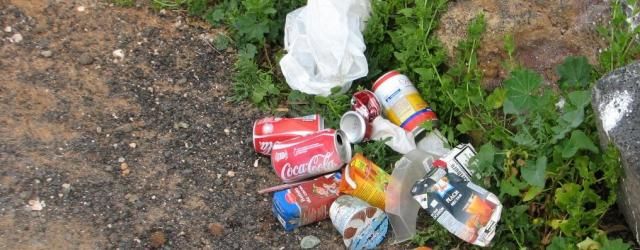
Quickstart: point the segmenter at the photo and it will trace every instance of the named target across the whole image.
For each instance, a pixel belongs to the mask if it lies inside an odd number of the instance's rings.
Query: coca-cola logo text
[[[260,150],[260,152],[264,152],[267,153],[271,152],[271,150],[273,146],[273,142],[259,142]]]
[[[280,175],[283,179],[287,180],[293,177],[301,176],[309,174],[314,174],[328,172],[335,170],[339,167],[337,162],[333,161],[332,157],[334,152],[326,152],[328,153],[315,155],[310,158],[308,162],[301,163],[301,164],[292,166],[290,162],[285,163],[280,171]]]
[[[288,158],[288,153],[286,151],[282,151],[280,152],[276,152],[275,157],[275,161],[278,161],[283,160]]]

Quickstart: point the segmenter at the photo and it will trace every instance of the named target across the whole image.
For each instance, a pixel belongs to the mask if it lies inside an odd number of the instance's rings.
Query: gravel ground
[[[218,33],[200,22],[186,19],[179,13],[169,11],[158,13],[144,7],[124,9],[93,1],[0,1],[0,153],[0,249],[37,249],[142,248],[283,249],[298,248],[302,236],[315,235],[322,241],[321,249],[342,249],[341,237],[328,220],[286,234],[272,215],[270,195],[258,195],[255,190],[280,183],[266,159],[255,154],[251,145],[251,123],[264,115],[246,103],[229,102],[231,69],[234,58],[234,50],[217,51],[205,38]]]

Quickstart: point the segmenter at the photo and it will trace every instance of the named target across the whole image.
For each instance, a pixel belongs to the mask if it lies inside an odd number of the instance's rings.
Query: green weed
[[[599,60],[599,73],[604,74],[627,64],[633,60],[637,59],[640,55],[640,46],[638,46],[638,37],[640,33],[640,27],[636,27],[633,31],[627,21],[627,16],[624,11],[620,0],[612,1],[611,18],[609,25],[599,27],[598,32],[605,38],[609,45],[601,53]],[[626,0],[627,4],[631,6],[637,6],[637,0]],[[636,7],[631,15],[636,15],[640,13],[640,8]]]
[[[130,7],[134,6],[135,3],[134,0],[113,0],[113,2],[116,6],[123,7]]]

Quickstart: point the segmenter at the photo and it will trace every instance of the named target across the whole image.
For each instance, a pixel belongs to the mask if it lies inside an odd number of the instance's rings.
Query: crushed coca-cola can
[[[380,103],[377,99],[375,94],[368,90],[362,90],[353,94],[351,101],[351,105],[352,109],[364,117],[365,120],[370,123],[377,117],[380,116],[383,111],[382,107]]]
[[[283,182],[288,183],[299,181],[323,174],[339,170],[343,166],[351,160],[352,154],[351,147],[344,132],[340,130],[327,129],[311,134],[284,141],[276,142],[273,146],[271,153],[271,162],[274,170]]]
[[[324,121],[318,114],[301,117],[291,118],[268,117],[255,121],[253,128],[253,146],[256,152],[266,155],[270,155],[273,146],[275,142],[287,140],[298,137],[311,134],[324,129]]]
[[[274,214],[286,231],[291,231],[295,228],[328,218],[330,206],[339,195],[338,188],[338,184],[341,180],[341,175],[338,171],[337,173],[328,174],[306,182],[294,187],[274,193],[272,210]]]
[[[370,139],[372,129],[371,125],[360,113],[353,111],[347,111],[341,118],[339,125],[341,130],[346,134],[347,138],[351,143],[355,144]]]

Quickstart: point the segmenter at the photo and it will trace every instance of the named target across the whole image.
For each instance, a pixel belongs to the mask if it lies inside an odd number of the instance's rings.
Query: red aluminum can
[[[381,106],[374,93],[368,90],[363,90],[357,92],[353,94],[351,101],[351,105],[353,110],[357,112],[364,117],[366,121],[370,123],[383,112],[382,106]]]
[[[294,138],[311,134],[324,129],[324,121],[318,114],[301,117],[293,118],[267,117],[256,121],[253,126],[253,146],[256,152],[266,155],[271,155],[271,150],[275,142],[288,140]]]
[[[271,160],[273,169],[283,182],[288,183],[299,181],[323,174],[339,170],[344,165],[350,161],[352,156],[351,146],[344,132],[340,130],[326,129],[317,132],[313,134],[275,143],[272,149]]]

